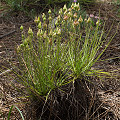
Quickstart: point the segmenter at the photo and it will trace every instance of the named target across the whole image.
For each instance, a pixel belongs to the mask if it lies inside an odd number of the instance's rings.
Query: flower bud
[[[81,16],[80,16],[78,20],[79,23],[83,22],[83,20]]]
[[[25,39],[23,43],[25,47],[28,43],[27,40],[28,39]]]
[[[43,35],[43,38],[46,39],[47,37],[46,30]]]
[[[73,23],[73,19],[71,18],[70,17],[70,22]]]
[[[51,38],[53,34],[53,32],[51,28],[49,35]]]
[[[52,21],[52,17],[50,15],[48,19],[50,20],[48,21]]]
[[[25,46],[27,42],[28,43],[32,42],[31,41],[31,39],[29,35],[24,41],[23,43],[26,43],[24,44]]]
[[[74,9],[74,3],[72,3],[71,8]]]
[[[40,17],[38,17],[38,23],[40,21]]]
[[[25,37],[23,33],[22,35],[22,39],[23,41]]]
[[[28,51],[29,49],[29,45],[27,43],[26,48]]]
[[[63,8],[63,11],[66,11],[67,10],[66,3]]]
[[[76,18],[77,18],[77,13],[74,13],[73,17]]]
[[[77,18],[74,22],[74,26],[75,26],[79,25],[79,21],[78,23]]]
[[[23,26],[21,24],[20,30],[23,31]]]
[[[49,9],[48,13],[51,14],[51,10]]]
[[[90,23],[91,22],[91,18],[89,17],[87,21],[87,23]]]
[[[61,24],[64,25],[64,21],[62,19]]]
[[[57,18],[57,19],[59,23],[61,18],[60,17],[60,14]]]
[[[44,13],[43,12],[42,18],[46,17]]]
[[[37,33],[37,37],[40,37],[41,34],[40,29],[39,29]]]
[[[37,25],[39,23],[40,19],[40,17],[35,17],[34,23],[35,22]]]
[[[56,20],[55,23],[56,27],[58,24],[58,20]]]
[[[69,8],[68,11],[71,12],[72,10],[73,9]]]
[[[85,17],[84,21],[87,22],[87,19]]]
[[[52,45],[52,38],[49,39],[49,44]]]
[[[74,7],[74,10],[79,11],[80,9],[79,3],[77,4],[75,3],[73,7]]]
[[[43,29],[46,29],[47,28],[47,24],[45,22],[43,25]]]
[[[44,16],[43,21],[46,21],[46,17],[45,18]]]
[[[38,23],[37,17],[36,16],[34,22],[37,23]]]
[[[66,14],[63,19],[66,21],[67,19],[68,21],[68,16]]]
[[[40,34],[42,37],[43,33],[42,29],[41,28]]]
[[[62,15],[63,13],[62,8],[59,10],[59,14]]]
[[[75,2],[74,7],[75,11],[77,8],[77,4]]]
[[[68,12],[67,16],[68,15],[70,17],[72,17],[72,12]]]
[[[80,6],[78,2],[76,10],[79,11],[80,10]]]
[[[33,32],[31,28],[29,26],[28,34],[31,36],[33,36]]]
[[[16,50],[17,53],[21,52],[20,51],[20,46],[18,46]]]
[[[68,10],[64,11],[64,15],[68,12],[66,11]]]
[[[60,35],[61,35],[61,29],[58,29],[57,34]]]
[[[53,36],[56,37],[56,32],[55,33],[54,31]]]
[[[20,48],[23,48],[24,46],[24,44],[20,44]]]
[[[99,19],[96,23],[96,25],[99,25],[100,21]]]
[[[41,22],[39,22],[38,27],[40,30],[41,28]]]

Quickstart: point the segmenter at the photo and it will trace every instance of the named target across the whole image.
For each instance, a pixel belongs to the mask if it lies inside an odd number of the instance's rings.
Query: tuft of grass
[[[99,76],[107,73],[100,70],[94,70],[90,68],[96,63],[107,47],[112,39],[108,42],[106,46],[99,55],[98,52],[101,46],[102,46],[106,39],[104,40],[102,39],[104,34],[104,26],[102,30],[100,26],[100,19],[98,19],[96,23],[93,24],[91,17],[83,19],[78,13],[80,9],[79,3],[72,3],[71,7],[68,9],[65,4],[64,7],[59,10],[59,14],[55,22],[55,27],[52,26],[52,20],[53,18],[51,10],[48,11],[49,17],[48,15],[48,19],[44,13],[43,13],[41,22],[40,17],[35,17],[35,22],[37,26],[38,31],[36,35],[30,27],[27,34],[24,33],[23,25],[21,26],[22,36],[22,44],[18,45],[17,51],[22,68],[18,70],[22,75],[18,74],[17,71],[13,71],[18,77],[21,84],[26,87],[26,90],[29,97],[34,99],[35,98],[41,96],[48,98],[49,93],[53,90],[71,82],[79,78],[80,79],[85,76],[90,76],[97,75]]]

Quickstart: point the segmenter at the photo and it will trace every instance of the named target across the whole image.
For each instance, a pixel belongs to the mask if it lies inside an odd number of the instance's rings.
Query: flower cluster
[[[52,12],[50,9],[48,12],[49,17],[48,18],[49,22],[47,22],[47,19],[45,13],[42,14],[42,21],[41,21],[39,16],[34,18],[36,19],[34,21],[37,25],[38,30],[37,33],[37,38],[44,39],[51,39],[48,41],[51,41],[50,43],[51,43],[55,42],[50,40],[54,40],[51,38],[58,36],[59,36],[63,33],[61,32],[73,31],[75,27],[76,28],[78,29],[76,30],[79,30],[82,23],[87,24],[91,23],[92,19],[93,18],[94,18],[98,19],[96,23],[96,25],[99,25],[100,22],[99,17],[95,16],[92,14],[91,13],[88,19],[87,16],[84,20],[80,14],[79,15],[80,7],[79,3],[75,3],[78,1],[76,0],[74,0],[74,1],[69,9],[67,7],[65,3],[64,7],[59,10],[59,14],[55,19],[53,15],[52,17]],[[25,39],[21,45],[22,46],[26,46],[26,45],[28,46],[29,44],[24,35],[25,34],[22,34],[22,38]],[[33,35],[33,32],[31,28],[29,28],[28,33],[29,39],[32,39]],[[21,31],[23,31],[23,26],[20,27]],[[52,27],[53,21],[55,26],[56,27]],[[50,24],[47,24],[48,23]]]

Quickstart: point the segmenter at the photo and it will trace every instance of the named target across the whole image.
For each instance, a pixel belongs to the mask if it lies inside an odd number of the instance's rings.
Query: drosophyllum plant
[[[91,68],[97,61],[105,50],[110,42],[106,45],[105,49],[99,54],[97,54],[99,49],[103,43],[104,41],[102,37],[104,33],[104,29],[99,29],[99,26],[100,20],[98,19],[93,28],[92,19],[90,18],[83,19],[78,13],[79,9],[80,11],[79,3],[72,3],[71,7],[68,9],[65,4],[64,7],[59,10],[59,14],[55,22],[55,26],[53,28],[52,24],[52,20],[54,19],[51,13],[51,10],[47,11],[49,15],[48,20],[43,12],[42,19],[41,21],[39,16],[34,19],[38,30],[36,34],[35,34],[31,28],[29,28],[28,33],[28,35],[24,34],[23,26],[21,26],[22,34],[22,42],[23,43],[18,46],[17,51],[20,61],[22,67],[21,74],[23,75],[20,75],[15,72],[15,74],[20,78],[19,82],[24,86],[25,86],[29,96],[33,98],[33,97],[42,96],[44,97],[49,95],[50,91],[60,87],[63,85],[73,81],[78,78],[81,79],[81,77],[86,76],[90,76],[95,74],[104,73],[104,72],[93,70]],[[85,25],[82,28],[81,25]]]

